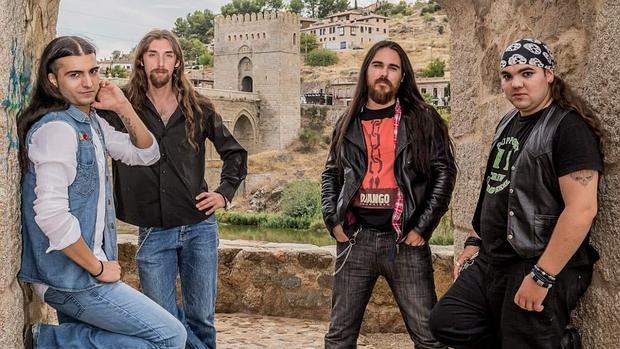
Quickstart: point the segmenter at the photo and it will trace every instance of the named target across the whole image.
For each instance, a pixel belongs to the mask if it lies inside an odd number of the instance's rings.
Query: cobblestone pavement
[[[250,348],[298,349],[323,348],[323,338],[329,323],[322,321],[286,318],[244,314],[228,314],[216,313],[217,343],[219,349]],[[359,337],[358,348],[394,348],[413,347],[407,334],[366,334]]]

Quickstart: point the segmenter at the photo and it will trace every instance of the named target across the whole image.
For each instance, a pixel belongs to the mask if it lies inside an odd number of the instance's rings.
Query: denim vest
[[[55,289],[65,291],[82,291],[98,286],[99,282],[84,269],[67,257],[63,251],[56,250],[48,253],[49,241],[35,221],[34,202],[36,198],[35,190],[36,176],[33,163],[29,161],[22,178],[22,254],[21,269],[18,276],[21,280],[31,283],[43,283]],[[89,117],[72,105],[66,111],[52,112],[45,115],[31,127],[22,146],[27,147],[34,132],[46,123],[54,121],[64,121],[75,130],[78,146],[76,157],[77,162],[76,177],[68,188],[69,212],[78,219],[81,235],[88,247],[93,250],[99,189],[99,174],[91,126],[99,136],[107,160],[104,137],[94,112]],[[117,260],[116,236],[114,208],[107,161],[105,161],[105,222],[103,236],[103,250],[109,260]]]

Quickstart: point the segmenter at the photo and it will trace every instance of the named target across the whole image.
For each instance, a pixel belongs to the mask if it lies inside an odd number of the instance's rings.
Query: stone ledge
[[[303,244],[258,242],[239,240],[220,240],[219,252],[218,291],[216,309],[217,313],[244,313],[305,319],[322,320],[329,320],[335,255],[335,246],[318,247],[313,245]],[[398,308],[384,279],[379,278],[366,312],[363,327],[364,332],[405,332],[405,328]],[[442,296],[450,285],[453,266],[453,257],[452,246],[431,246],[435,276],[435,282],[438,296]],[[137,247],[137,236],[128,234],[118,234],[119,257],[123,270],[123,281],[139,289],[139,283],[134,258]]]

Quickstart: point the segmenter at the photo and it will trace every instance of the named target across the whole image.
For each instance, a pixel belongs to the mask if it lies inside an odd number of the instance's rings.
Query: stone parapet
[[[220,240],[219,253],[218,290],[216,309],[217,313],[244,313],[316,320],[329,320],[335,256],[335,246],[319,247],[313,245],[299,244]],[[380,278],[376,286],[365,316],[363,330],[367,332],[405,332],[405,328],[398,308],[384,279]],[[435,273],[435,280],[438,296],[443,295],[451,283],[453,260],[452,246],[431,246]],[[119,256],[123,271],[123,280],[134,287],[139,288],[139,282],[135,265],[135,254],[137,247],[137,236],[122,234],[119,238]]]

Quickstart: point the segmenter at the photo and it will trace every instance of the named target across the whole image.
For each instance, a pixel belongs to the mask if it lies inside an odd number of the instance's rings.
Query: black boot
[[[561,341],[561,349],[582,349],[581,342],[581,338],[579,333],[575,327],[569,324],[565,329],[563,337]]]
[[[33,324],[29,324],[25,326],[23,333],[24,349],[34,349],[33,336],[32,328]]]

